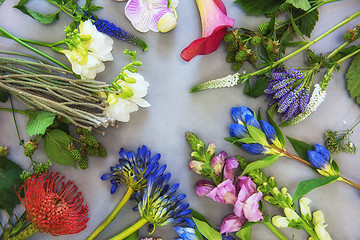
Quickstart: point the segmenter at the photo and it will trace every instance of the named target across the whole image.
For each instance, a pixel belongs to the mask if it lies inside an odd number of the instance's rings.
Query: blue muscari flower
[[[187,197],[185,194],[175,195],[175,194],[179,186],[178,182],[169,187],[168,181],[170,180],[171,174],[170,173],[158,176],[150,175],[141,200],[138,204],[138,209],[140,213],[141,217],[147,220],[151,223],[155,225],[161,226],[166,225],[172,222],[179,223],[184,222],[184,216],[190,213],[189,204],[180,202]]]
[[[243,144],[241,147],[248,152],[255,155],[260,154],[265,154],[267,152],[267,148],[266,148],[262,145],[257,143],[254,143],[250,144]]]
[[[315,144],[315,150],[313,151],[309,150],[308,152],[309,160],[312,166],[313,166],[318,169],[325,169],[329,166],[330,162],[330,153],[326,148],[321,145],[317,144]]]
[[[108,173],[101,176],[102,180],[109,180],[112,185],[111,190],[111,195],[115,192],[120,183],[124,183],[131,188],[136,192],[146,187],[148,177],[153,174],[157,176],[162,174],[165,171],[166,165],[163,165],[159,170],[159,164],[158,162],[161,156],[160,154],[156,154],[155,156],[151,157],[151,151],[147,149],[147,148],[144,144],[138,151],[137,155],[133,152],[127,152],[123,147],[120,151],[119,154],[121,158],[119,160],[119,164],[110,167],[111,173]]]
[[[94,20],[94,25],[96,26],[97,30],[111,37],[114,37],[118,39],[126,41],[133,44],[141,47],[144,51],[147,50],[148,46],[144,41],[131,34],[127,33],[127,32],[108,21],[103,19],[96,19],[98,20]]]

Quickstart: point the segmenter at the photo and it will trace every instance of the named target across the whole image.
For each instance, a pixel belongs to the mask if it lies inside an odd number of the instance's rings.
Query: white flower
[[[165,33],[170,31],[175,28],[177,24],[177,20],[175,15],[172,13],[168,12],[164,14],[160,19],[157,27],[160,32]]]
[[[130,20],[135,29],[141,32],[146,32],[150,30],[158,33],[158,23],[160,19],[164,14],[168,13],[174,13],[172,7],[168,7],[168,0],[129,0],[125,7],[125,13],[126,17]],[[179,1],[175,0],[177,1],[172,1],[173,6],[176,7]]]
[[[111,117],[119,121],[124,122],[128,122],[130,119],[130,113],[136,111],[141,107],[148,107],[151,105],[147,101],[142,98],[146,96],[149,85],[149,83],[144,80],[143,76],[138,73],[132,73],[126,69],[124,72],[127,76],[135,79],[137,81],[134,83],[127,83],[123,81],[117,83],[122,87],[126,89],[130,89],[133,95],[129,97],[124,98],[120,95],[109,94],[108,99],[109,106],[106,107],[106,114]]]
[[[309,206],[308,206],[311,202],[311,200],[309,198],[303,197],[299,200],[300,209],[301,213],[305,219],[311,220],[311,212]]]
[[[320,210],[313,212],[313,222],[315,226],[315,228],[314,229],[316,233],[320,240],[331,240],[331,236],[329,234],[326,230],[327,225],[325,225],[325,221],[324,216],[321,210]]]
[[[285,208],[284,211],[284,212],[286,216],[290,221],[293,220],[297,221],[301,219],[300,218],[299,216],[293,209],[289,208]]]
[[[277,215],[273,217],[272,220],[273,225],[277,227],[278,228],[284,227],[288,227],[289,221],[287,217],[279,216],[281,215]]]

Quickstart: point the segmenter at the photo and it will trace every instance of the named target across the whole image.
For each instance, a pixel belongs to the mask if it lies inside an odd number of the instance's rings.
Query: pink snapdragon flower
[[[205,196],[212,191],[215,187],[210,181],[206,180],[200,180],[196,183],[195,194],[198,196]]]
[[[141,32],[147,32],[150,30],[155,32],[159,32],[158,25],[161,18],[167,13],[175,14],[172,7],[168,7],[168,0],[129,0],[125,7],[125,13],[126,17],[130,20],[135,29]],[[178,5],[178,0],[172,0],[172,4],[174,8]]]
[[[239,217],[233,214],[229,215],[223,220],[220,230],[220,232],[221,234],[235,232],[239,231],[246,221],[245,217]]]
[[[227,27],[233,27],[234,23],[234,19],[230,18],[226,15],[226,9],[224,5],[221,0],[196,0],[197,4],[200,14],[202,25],[202,37],[194,41],[187,47],[182,51],[181,56],[185,61],[190,61],[194,57],[198,55],[205,55],[214,52],[218,47],[227,30]]]
[[[226,152],[222,151],[219,155],[213,157],[211,162],[211,166],[213,170],[215,175],[217,175],[217,176],[221,174],[223,167],[225,163],[225,160],[228,156]]]
[[[235,204],[235,203],[237,199],[235,193],[236,195],[236,189],[231,180],[225,180],[216,187],[210,192],[205,196],[207,196],[211,198],[215,201],[225,204]]]
[[[225,165],[224,169],[223,174],[224,179],[231,179],[229,180],[234,181],[234,169],[236,169],[239,165],[238,160],[234,157],[230,158],[225,160]]]

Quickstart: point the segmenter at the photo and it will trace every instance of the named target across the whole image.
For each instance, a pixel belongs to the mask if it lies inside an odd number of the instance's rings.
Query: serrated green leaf
[[[30,115],[26,126],[26,130],[29,135],[29,136],[38,135],[43,135],[48,127],[52,124],[56,116],[56,114],[44,111],[33,111]]]
[[[263,144],[261,145],[267,144],[266,136],[264,132],[257,128],[250,125],[246,125],[247,129],[250,135],[254,140],[256,143]]]
[[[23,185],[23,181],[20,177],[20,175],[23,171],[20,166],[3,156],[0,160],[0,193],[1,191],[0,198],[0,209],[4,209],[6,211],[11,215],[15,206],[20,203],[20,201],[15,191],[15,187],[16,185],[18,190],[22,184]]]
[[[276,154],[278,155],[272,155],[262,159],[258,160],[254,162],[249,163],[245,168],[242,173],[241,176],[243,176],[251,171],[258,169],[264,168],[269,166],[276,162],[278,159],[280,155],[281,154]]]
[[[190,209],[193,217],[210,225],[210,224],[207,220],[202,214],[191,208]]]
[[[314,146],[311,145],[301,141],[295,139],[290,137],[287,137],[287,138],[290,142],[297,153],[302,159],[309,161],[308,154],[308,152],[309,150],[314,151]]]
[[[301,9],[305,11],[309,10],[311,7],[311,6],[308,0],[287,0],[286,3],[290,3],[291,4],[296,8]]]
[[[283,2],[282,0],[235,0],[234,3],[238,4],[249,14],[258,15],[262,15],[268,13],[273,13],[277,11],[279,7]]]
[[[300,182],[297,188],[293,199],[294,201],[305,195],[305,194],[318,187],[326,185],[333,182],[337,180],[340,176],[325,176],[327,177],[322,177],[320,178],[307,180]]]
[[[238,232],[236,232],[236,236],[242,240],[251,240],[251,236],[252,226],[254,223],[250,222],[246,222]]]
[[[207,223],[203,221],[201,221],[195,218],[193,218],[194,221],[198,229],[203,236],[209,240],[217,240],[222,239],[222,237],[220,233],[214,229]]]
[[[130,235],[123,240],[138,240],[139,232],[139,230],[138,230],[134,232]]]
[[[295,23],[301,33],[308,37],[311,37],[311,33],[315,27],[316,24],[318,20],[319,13],[317,9],[313,10],[314,11],[309,12],[298,20],[295,20]],[[306,13],[305,11],[298,9],[294,9],[292,12],[293,16],[295,19]]]
[[[280,142],[283,147],[285,146],[285,140],[281,130],[280,129],[273,119],[273,116],[275,112],[276,105],[274,105],[267,111],[270,124],[273,126],[276,132],[278,138]]]
[[[261,76],[263,77],[258,78],[255,84],[252,88],[250,88],[250,84],[248,80],[246,83],[248,86],[248,88],[244,88],[244,92],[249,96],[256,98],[260,96],[264,93],[264,91],[267,87],[269,80],[269,78],[265,76]]]
[[[73,166],[74,167],[76,167],[75,162],[75,161],[67,149],[67,148],[70,144],[71,141],[69,137],[66,133],[61,130],[57,129],[53,129],[46,134],[44,140],[44,146],[47,157],[61,165],[65,165],[69,164]]]
[[[1,88],[0,89],[0,102],[4,102],[3,103],[7,101],[9,96],[9,92]]]
[[[351,98],[355,98],[357,103],[360,104],[360,54],[357,54],[353,60],[348,70],[346,75],[347,83],[347,87],[350,93]]]
[[[13,7],[18,9],[25,14],[40,22],[40,23],[47,24],[51,23],[56,19],[58,19],[58,16],[60,12],[60,10],[55,13],[49,14],[41,14],[37,12],[31,10],[24,6],[24,4],[28,2],[28,0],[20,0],[18,4]]]

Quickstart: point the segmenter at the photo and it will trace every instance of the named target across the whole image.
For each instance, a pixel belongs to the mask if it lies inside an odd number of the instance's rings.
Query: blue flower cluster
[[[275,130],[273,126],[267,122],[262,120],[259,122],[255,116],[254,112],[250,109],[246,107],[242,106],[238,108],[233,106],[231,113],[232,117],[236,123],[234,124],[230,124],[230,135],[233,137],[240,138],[236,142],[243,143],[241,147],[248,152],[252,154],[274,154],[278,153],[271,147],[274,146],[280,149],[283,147],[279,141]],[[259,130],[256,131],[262,133],[256,137],[256,138],[250,133],[255,131],[253,130],[249,131],[249,126]]]
[[[103,19],[98,19],[94,21],[94,25],[96,26],[97,30],[111,37],[114,37],[118,39],[123,40],[138,46],[142,48],[144,51],[147,50],[148,46],[144,41],[133,35],[125,31],[119,27],[108,21]]]
[[[268,95],[269,105],[270,107],[275,104],[277,105],[277,112],[282,115],[282,120],[285,121],[289,120],[292,118],[305,111],[310,100],[309,89],[306,85],[306,81],[304,81],[305,75],[300,71],[296,69],[290,68],[282,67],[278,69],[273,69],[269,75],[268,73],[269,82],[267,88],[264,93]]]

